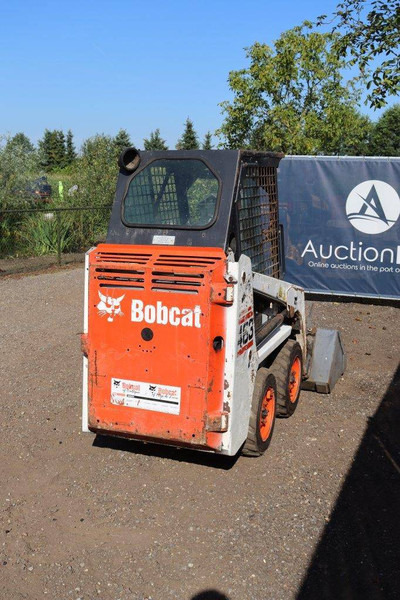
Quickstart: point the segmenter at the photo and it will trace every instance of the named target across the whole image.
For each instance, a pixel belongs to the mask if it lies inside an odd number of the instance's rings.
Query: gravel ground
[[[20,273],[27,273],[31,271],[39,271],[48,270],[55,267],[58,269],[58,259],[57,255],[44,255],[42,256],[10,258],[0,259],[0,274],[3,276]],[[78,262],[83,263],[84,259],[84,253],[63,253],[61,256],[61,265],[70,265]]]
[[[83,268],[72,268],[53,273],[1,280],[1,385],[0,490],[0,597],[9,599],[138,600],[180,599],[281,600],[300,598],[397,598],[395,566],[400,564],[397,517],[400,495],[398,386],[393,380],[398,364],[400,328],[398,307],[314,302],[313,313],[315,325],[340,329],[348,356],[348,370],[330,396],[302,392],[302,399],[293,418],[277,421],[270,450],[260,459],[231,459],[113,439],[98,438],[80,432],[81,359],[79,334],[82,329]],[[356,595],[368,582],[367,595]],[[373,436],[376,446],[365,444]]]

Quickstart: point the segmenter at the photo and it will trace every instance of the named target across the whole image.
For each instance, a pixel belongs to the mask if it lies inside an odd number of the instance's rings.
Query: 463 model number
[[[247,347],[253,343],[254,325],[254,321],[253,317],[252,317],[241,323],[239,327],[238,350],[238,354],[241,354]]]

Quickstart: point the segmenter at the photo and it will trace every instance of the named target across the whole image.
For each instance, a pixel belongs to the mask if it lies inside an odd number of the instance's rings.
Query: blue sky
[[[97,133],[116,134],[121,127],[128,131],[134,143],[141,147],[143,138],[158,126],[170,147],[174,147],[188,115],[202,139],[207,130],[215,131],[222,119],[218,103],[230,97],[227,82],[228,71],[246,66],[244,47],[249,46],[255,41],[271,43],[285,30],[307,19],[314,20],[320,13],[329,13],[336,7],[336,1],[288,0],[204,0],[200,1],[178,0],[145,2],[125,1],[50,1],[2,0],[0,21],[0,133],[25,132],[34,142],[42,136],[44,129],[72,129],[77,147],[86,138]],[[363,112],[372,113],[364,106]]]

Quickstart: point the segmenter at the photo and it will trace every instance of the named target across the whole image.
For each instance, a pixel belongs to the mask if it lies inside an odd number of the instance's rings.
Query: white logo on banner
[[[377,234],[385,232],[395,224],[400,215],[400,199],[395,189],[385,182],[377,180],[368,180],[357,185],[349,194],[346,203],[346,213],[349,220],[353,227],[364,233],[371,234]]]

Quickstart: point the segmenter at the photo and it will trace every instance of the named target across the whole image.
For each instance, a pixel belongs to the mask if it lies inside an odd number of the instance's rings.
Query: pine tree
[[[128,133],[125,129],[120,129],[114,139],[114,144],[116,151],[117,155],[119,156],[123,149],[132,146],[132,143],[130,137]]]
[[[66,145],[64,133],[60,130],[55,130],[51,131],[46,129],[42,140],[39,141],[40,163],[45,170],[50,171],[66,166]]]
[[[73,164],[77,157],[77,155],[73,141],[73,135],[71,130],[68,130],[66,138],[66,161],[67,165],[69,165]]]
[[[161,138],[160,134],[160,130],[158,128],[151,132],[149,138],[144,138],[144,147],[146,151],[158,151],[169,150],[165,140]]]
[[[46,129],[44,133],[43,138],[39,140],[40,164],[44,170],[51,170],[52,159],[51,157],[52,133],[50,130]]]
[[[194,129],[193,123],[188,116],[185,123],[185,128],[184,132],[176,145],[176,149],[182,150],[199,149],[198,135]]]
[[[212,137],[211,132],[208,131],[205,135],[202,147],[203,150],[211,150],[212,148]]]
[[[54,167],[60,169],[64,168],[67,164],[66,155],[66,141],[65,136],[62,130],[55,130],[54,143],[55,150],[54,161]]]

